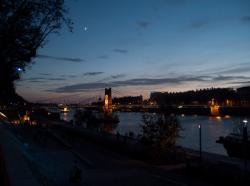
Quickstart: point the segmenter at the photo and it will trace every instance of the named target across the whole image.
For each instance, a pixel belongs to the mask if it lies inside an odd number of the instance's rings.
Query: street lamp
[[[243,120],[244,126],[245,127],[247,127],[248,120],[246,119]]]
[[[246,177],[247,167],[247,150],[248,138],[247,123],[248,123],[247,119],[244,119],[243,122],[244,126],[243,124],[243,141],[244,157],[244,165],[245,175]]]
[[[247,142],[248,138],[247,125],[248,122],[247,119],[244,119],[243,122],[243,141],[246,142]]]
[[[201,124],[198,125],[199,131],[199,145],[200,159],[200,167],[202,163],[202,142],[201,129]]]

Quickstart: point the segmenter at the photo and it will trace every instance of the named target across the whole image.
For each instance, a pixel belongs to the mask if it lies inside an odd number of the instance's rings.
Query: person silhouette
[[[75,183],[76,183],[80,182],[82,178],[81,177],[82,170],[80,168],[77,160],[75,160],[73,165],[72,168],[71,173],[70,171],[70,176],[69,178],[70,182]]]

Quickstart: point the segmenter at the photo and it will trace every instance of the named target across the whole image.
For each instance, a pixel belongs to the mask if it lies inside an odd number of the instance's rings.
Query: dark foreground
[[[12,127],[8,124],[0,122],[1,161],[1,185],[23,185],[27,186],[46,185],[94,185],[122,185],[141,185],[145,186],[150,185],[237,185],[249,185],[249,175],[242,167],[243,161],[215,155],[205,154],[201,166],[200,165],[199,157],[196,152],[189,151],[185,154],[184,161],[176,161],[172,163],[163,165],[157,165],[140,160],[132,158],[127,154],[117,150],[110,146],[89,139],[77,134],[69,136],[65,131],[53,127],[48,130],[37,130],[36,128],[24,127]],[[70,179],[76,165],[81,171],[81,178],[74,180]]]

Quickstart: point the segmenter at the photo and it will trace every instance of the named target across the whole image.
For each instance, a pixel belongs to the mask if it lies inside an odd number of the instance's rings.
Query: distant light
[[[88,29],[89,28],[85,26],[84,29],[84,31],[87,31]]]
[[[221,116],[216,116],[217,121],[218,120],[221,120]]]
[[[4,117],[5,118],[7,118],[7,116],[1,112],[0,111],[0,115]]]
[[[200,123],[198,126],[199,130],[201,127]]]
[[[18,67],[17,66],[17,71],[20,72],[22,71],[22,68]]]

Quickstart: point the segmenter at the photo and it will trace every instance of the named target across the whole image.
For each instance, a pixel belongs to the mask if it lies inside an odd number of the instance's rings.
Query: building
[[[111,88],[105,88],[104,104],[104,112],[107,113],[112,113],[112,99]]]

